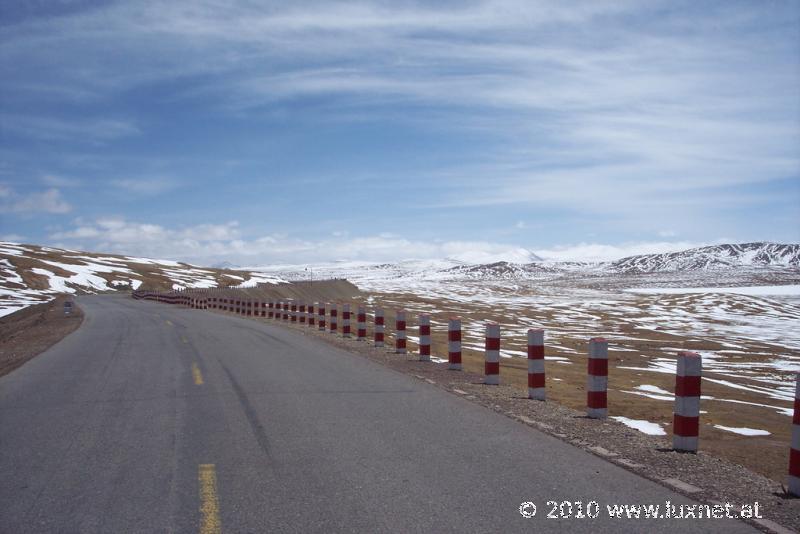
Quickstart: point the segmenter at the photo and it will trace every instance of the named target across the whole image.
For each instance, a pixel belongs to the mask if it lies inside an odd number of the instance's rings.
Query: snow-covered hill
[[[747,243],[712,246],[670,253],[633,256],[612,262],[560,262],[556,261],[472,263],[455,259],[431,260],[411,260],[392,263],[339,262],[313,265],[275,265],[249,268],[286,279],[303,280],[310,278],[346,278],[366,291],[411,292],[428,294],[451,290],[459,284],[480,284],[485,287],[511,288],[516,284],[556,283],[560,286],[581,287],[682,287],[749,286],[795,284],[800,277],[800,244]]]
[[[789,267],[800,268],[800,244],[780,244],[756,242],[740,244],[728,244],[691,249],[677,252],[633,256],[614,261],[607,267],[611,270],[622,273],[643,273],[733,269],[743,267]]]
[[[137,288],[141,285],[159,289],[231,286],[247,287],[286,280],[346,278],[363,290],[434,295],[447,294],[460,285],[479,286],[484,291],[514,291],[521,285],[555,284],[561,287],[616,287],[620,289],[650,287],[708,287],[738,285],[772,285],[794,283],[800,278],[800,244],[749,243],[711,246],[669,253],[634,256],[606,263],[556,262],[542,261],[524,248],[518,256],[519,261],[468,262],[464,258],[435,260],[410,260],[391,263],[346,262],[311,265],[275,265],[234,269],[231,264],[223,263],[225,268],[202,268],[174,261],[98,254],[0,242],[0,316],[25,306],[51,299],[58,292],[93,292],[117,289]],[[472,287],[465,295],[475,294]]]
[[[141,286],[156,289],[205,288],[225,286],[252,287],[259,283],[276,283],[283,281],[276,277],[254,272],[201,268],[176,261],[100,254],[4,242],[0,242],[0,317],[25,307],[50,300],[58,293],[91,293],[119,289],[137,289]]]

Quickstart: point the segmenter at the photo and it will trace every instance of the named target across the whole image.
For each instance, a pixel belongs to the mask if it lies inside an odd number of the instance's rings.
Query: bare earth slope
[[[63,302],[69,298],[63,295],[50,302],[31,306],[4,317],[0,318],[0,376],[9,373],[40,353],[46,350],[79,327],[83,319],[83,313],[78,307],[74,306],[71,315],[65,315]]]

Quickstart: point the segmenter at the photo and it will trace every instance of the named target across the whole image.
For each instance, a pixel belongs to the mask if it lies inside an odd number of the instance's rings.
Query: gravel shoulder
[[[0,319],[0,376],[6,375],[49,348],[74,331],[80,326],[83,320],[83,314],[70,297],[61,295],[49,302],[31,306],[8,315]],[[69,315],[64,315],[64,303],[67,299],[73,301],[73,312]]]

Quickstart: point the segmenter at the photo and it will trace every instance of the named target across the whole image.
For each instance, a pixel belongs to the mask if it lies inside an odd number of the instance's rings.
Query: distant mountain
[[[691,271],[714,271],[739,268],[780,267],[800,268],[800,244],[779,244],[760,242],[755,243],[727,244],[697,248],[676,252],[632,256],[615,261],[607,266],[608,270],[623,273],[645,273]]]
[[[144,288],[155,289],[206,288],[230,286],[243,287],[252,287],[260,283],[277,283],[283,280],[277,277],[249,271],[224,269],[202,268],[175,261],[92,253],[4,242],[0,242],[0,317],[30,305],[51,300],[58,293],[93,293],[118,289],[125,290]]]
[[[474,265],[465,265],[457,266],[442,270],[441,273],[449,275],[458,278],[481,279],[520,279],[534,277],[538,275],[560,272],[564,270],[559,266],[543,263],[534,262],[523,264],[513,263],[502,261],[493,263]]]
[[[221,261],[210,266],[215,269],[236,270],[240,270],[241,266],[232,263],[228,261]]]

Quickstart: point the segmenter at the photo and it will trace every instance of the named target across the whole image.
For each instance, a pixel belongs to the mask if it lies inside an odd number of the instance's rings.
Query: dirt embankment
[[[335,279],[310,282],[293,282],[277,284],[263,284],[253,288],[241,289],[229,289],[225,288],[205,290],[188,290],[187,294],[195,294],[202,293],[209,296],[251,299],[291,299],[308,303],[319,301],[332,301],[356,299],[363,296],[360,290],[352,283],[343,279]]]
[[[64,301],[72,300],[69,296],[61,295],[54,300],[46,303],[31,306],[11,314],[0,319],[0,376],[7,374],[50,347],[78,328],[83,320],[83,312],[73,303],[73,309],[71,315],[64,315]]]

